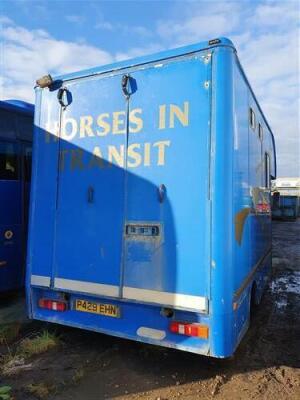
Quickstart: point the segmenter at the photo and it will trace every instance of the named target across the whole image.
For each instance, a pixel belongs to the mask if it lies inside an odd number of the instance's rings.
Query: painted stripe
[[[208,305],[207,298],[199,296],[188,295],[176,293],[166,292],[144,289],[129,287],[124,286],[123,291],[123,298],[128,299],[157,304],[168,306],[176,307],[186,309],[190,309],[207,312],[208,310]]]
[[[166,292],[129,287],[123,287],[123,299],[133,300],[156,304],[186,309],[190,309],[207,312],[208,311],[207,298],[199,296],[195,296],[182,294]],[[119,297],[119,286],[94,283],[85,281],[73,280],[61,278],[54,278],[54,285],[55,289],[67,290],[94,295],[100,295],[114,297]],[[30,284],[40,286],[50,286],[50,277],[32,275]]]
[[[31,285],[41,286],[48,287],[50,286],[50,277],[46,276],[35,275],[31,275]]]
[[[109,285],[83,281],[65,279],[63,278],[55,278],[54,283],[54,287],[57,289],[64,289],[83,293],[101,295],[106,296],[119,297],[119,286]]]
[[[252,280],[257,270],[263,263],[270,254],[271,256],[271,246],[266,252],[258,261],[251,270],[247,277],[244,280],[242,284],[239,288],[234,294],[234,301],[235,303],[242,294]]]

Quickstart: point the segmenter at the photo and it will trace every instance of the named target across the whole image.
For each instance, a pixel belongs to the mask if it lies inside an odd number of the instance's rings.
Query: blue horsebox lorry
[[[33,119],[34,108],[31,104],[16,100],[9,100],[5,101],[0,101],[0,235],[1,239],[0,246],[0,293],[18,289],[24,286],[27,233],[27,227],[29,200],[29,193],[31,173],[31,162]]]
[[[37,81],[33,173],[27,284],[28,307],[30,318],[82,328],[130,339],[216,357],[231,356],[249,326],[250,305],[259,302],[271,264],[270,179],[276,175],[275,152],[273,135],[240,65],[233,45],[230,40],[223,38],[55,78],[48,75]]]

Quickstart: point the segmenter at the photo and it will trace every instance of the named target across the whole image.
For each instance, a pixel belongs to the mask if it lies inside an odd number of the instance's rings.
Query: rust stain
[[[246,207],[236,213],[235,218],[235,238],[239,245],[241,244],[243,234],[244,226],[246,219],[249,214],[251,210],[251,208],[250,207]]]

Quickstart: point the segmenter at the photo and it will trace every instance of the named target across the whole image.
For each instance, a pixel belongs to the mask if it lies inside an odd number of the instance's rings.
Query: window
[[[254,110],[251,108],[250,107],[249,114],[249,122],[252,129],[255,130],[256,128],[256,118]]]
[[[0,142],[0,180],[18,180],[18,164],[17,147],[15,143],[5,142]]]
[[[263,141],[263,128],[261,124],[259,122],[258,127],[258,135],[260,140]]]
[[[265,188],[270,189],[271,185],[270,165],[270,157],[268,153],[265,153],[265,172]]]

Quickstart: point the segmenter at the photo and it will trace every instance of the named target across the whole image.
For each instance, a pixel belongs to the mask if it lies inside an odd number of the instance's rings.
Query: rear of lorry
[[[230,183],[231,173],[215,174],[216,169],[224,171],[232,143],[227,131],[231,128],[224,102],[231,91],[227,69],[233,62],[234,48],[228,39],[208,42],[57,78],[44,88],[36,87],[36,103],[29,245],[28,252],[27,294],[29,314],[31,318],[100,332],[121,337],[201,354],[222,357],[232,354],[235,345],[231,339],[232,319],[224,308],[232,309],[231,297],[224,306],[226,271],[215,270],[217,260],[221,266],[229,252],[224,238],[230,217],[219,208],[218,190]],[[212,241],[212,223],[218,225],[219,230]],[[215,260],[211,259],[214,247],[218,249]]]

